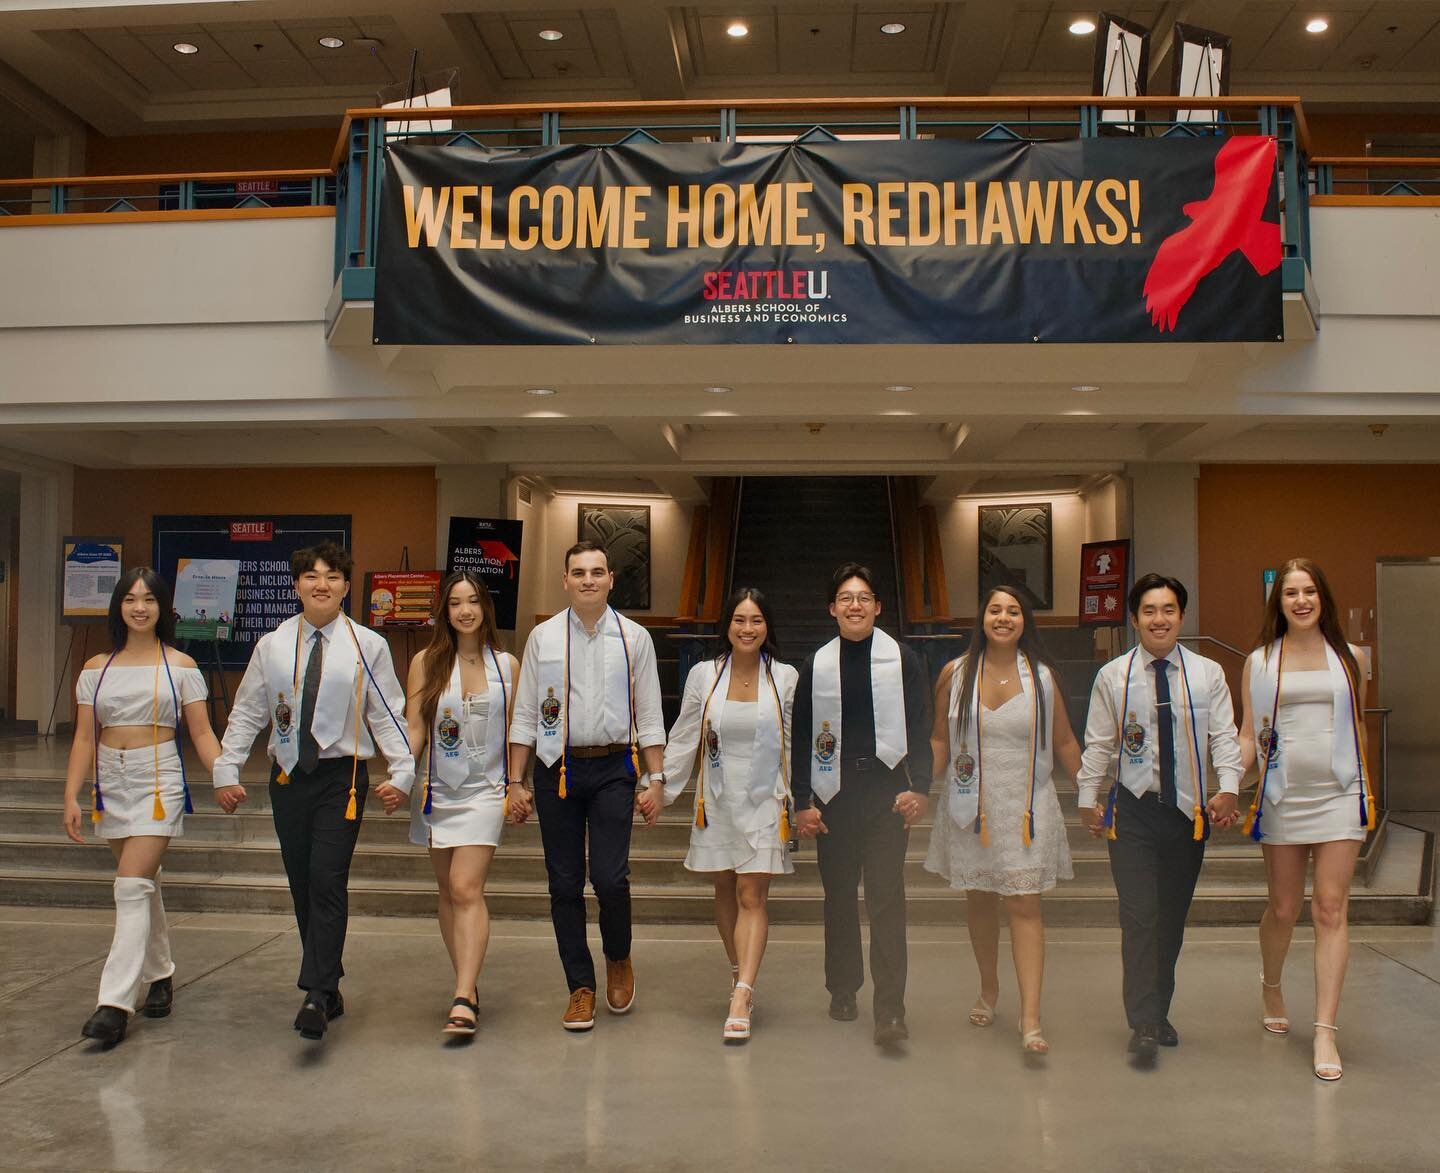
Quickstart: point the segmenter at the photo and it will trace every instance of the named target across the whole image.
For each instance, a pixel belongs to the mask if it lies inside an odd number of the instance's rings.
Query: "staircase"
[[[732,589],[749,585],[761,589],[771,612],[783,659],[796,665],[837,634],[836,622],[828,613],[831,574],[845,562],[857,562],[871,569],[882,608],[878,625],[898,637],[900,630],[899,596],[887,479],[880,477],[745,477],[741,484],[731,578]]]
[[[176,911],[289,911],[291,906],[262,778],[253,766],[244,773],[250,799],[234,817],[216,810],[207,784],[194,786],[196,813],[186,818],[186,834],[173,842],[165,860],[166,904]],[[110,906],[114,862],[104,842],[69,843],[60,828],[63,764],[57,752],[53,767],[0,770],[0,904]],[[381,814],[373,803],[366,815],[352,869],[351,910],[360,915],[433,916],[435,911],[435,885],[425,851],[407,843],[408,818]],[[711,882],[683,869],[691,816],[689,795],[667,811],[656,828],[635,827],[631,860],[635,918],[643,923],[707,923],[713,914]],[[1350,914],[1355,923],[1413,924],[1428,921],[1431,905],[1431,836],[1387,822],[1372,836],[1360,859]],[[1264,908],[1264,872],[1258,847],[1229,833],[1212,840],[1190,919],[1193,924],[1256,923]],[[1073,813],[1074,792],[1061,792],[1076,877],[1045,897],[1045,917],[1051,925],[1114,926],[1116,913],[1105,846],[1085,833]],[[550,908],[538,827],[533,821],[522,828],[507,827],[491,868],[487,897],[493,915],[544,920]],[[931,827],[926,824],[913,829],[906,866],[911,924],[963,924],[965,899],[922,867]],[[768,904],[775,923],[821,923],[823,899],[812,844],[795,854],[796,875],[776,879]],[[196,763],[190,776],[204,776]]]

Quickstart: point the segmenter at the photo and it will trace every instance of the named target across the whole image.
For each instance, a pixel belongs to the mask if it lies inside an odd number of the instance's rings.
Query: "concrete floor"
[[[1219,928],[1190,933],[1173,1016],[1183,1041],[1149,1072],[1131,1068],[1119,1000],[1118,934],[1111,929],[1051,932],[1045,1026],[1054,1051],[1046,1061],[1024,1060],[1015,1037],[1013,978],[1006,972],[997,1025],[978,1031],[965,1020],[976,989],[968,946],[945,929],[912,931],[909,1013],[913,1039],[901,1054],[880,1054],[872,1044],[866,994],[859,1022],[838,1025],[826,1017],[818,929],[777,929],[761,977],[754,1039],[740,1048],[719,1041],[729,979],[719,944],[705,927],[644,928],[636,938],[637,1010],[625,1019],[602,1014],[591,1035],[568,1035],[558,1026],[566,994],[548,925],[497,921],[482,982],[482,1031],[469,1045],[446,1045],[437,1030],[449,997],[448,965],[433,921],[357,919],[348,946],[347,1011],[322,1045],[302,1043],[291,1029],[298,948],[292,923],[278,916],[183,915],[172,918],[178,989],[172,1017],[135,1021],[127,1041],[108,1052],[80,1039],[112,928],[109,915],[89,910],[0,908],[0,1168],[85,1170],[422,1169],[461,1165],[489,1170],[1014,1169],[1115,1170],[1436,1169],[1429,1114],[1440,1073],[1440,937],[1432,927],[1357,930],[1340,1040],[1347,1071],[1341,1084],[1323,1085],[1310,1074],[1310,937],[1297,938],[1286,988],[1297,1034],[1284,1040],[1261,1033],[1254,933]]]

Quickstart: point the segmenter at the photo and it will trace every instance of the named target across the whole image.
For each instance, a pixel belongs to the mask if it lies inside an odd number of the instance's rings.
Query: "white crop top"
[[[96,705],[96,714],[101,727],[136,725],[150,725],[157,720],[156,706],[155,669],[153,665],[120,666],[113,664],[105,671],[97,706],[95,690],[101,679],[101,668],[87,668],[80,673],[76,688],[76,702],[82,705]],[[172,727],[177,724],[171,688],[171,677],[181,706],[206,699],[208,691],[203,673],[197,667],[183,667],[170,663],[168,679],[164,665],[160,667],[158,687],[158,725]]]

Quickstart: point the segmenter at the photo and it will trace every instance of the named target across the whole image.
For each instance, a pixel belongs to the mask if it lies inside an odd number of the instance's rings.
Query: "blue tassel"
[[[1248,832],[1250,838],[1256,842],[1260,842],[1263,836],[1261,825],[1261,813],[1258,804]]]
[[[103,797],[100,784],[97,779],[94,785],[94,810],[102,812],[106,809],[104,803]]]
[[[423,807],[423,813],[427,815],[431,814],[432,810],[432,789],[430,781],[427,776],[425,788],[425,795]]]
[[[182,782],[184,801],[183,809],[185,814],[194,814],[194,809],[188,782]]]

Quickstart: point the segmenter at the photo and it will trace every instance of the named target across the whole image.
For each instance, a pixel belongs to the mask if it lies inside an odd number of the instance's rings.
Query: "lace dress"
[[[986,709],[981,767],[989,847],[982,847],[979,834],[957,825],[949,813],[950,784],[945,785],[937,802],[925,868],[947,879],[952,887],[1010,895],[1036,894],[1055,887],[1059,879],[1073,879],[1073,870],[1060,803],[1051,779],[1038,779],[1035,794],[1035,839],[1027,848],[1021,834],[1029,786],[1032,705],[1024,693],[1019,693],[993,711]]]

